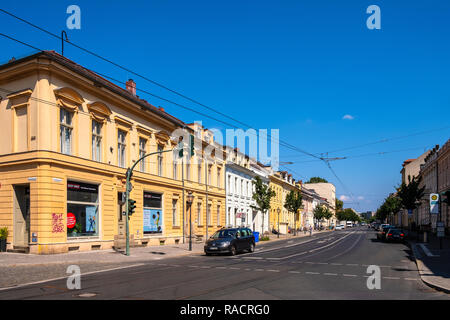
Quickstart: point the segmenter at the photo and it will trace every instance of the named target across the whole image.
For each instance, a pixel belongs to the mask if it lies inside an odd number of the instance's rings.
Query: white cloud
[[[364,200],[364,197],[362,196],[358,196],[357,199],[360,200]]]
[[[349,201],[350,199],[350,197],[343,195],[342,195],[338,198],[342,201]]]
[[[355,118],[351,115],[347,114],[348,115],[344,115],[342,119],[345,120],[352,120]]]

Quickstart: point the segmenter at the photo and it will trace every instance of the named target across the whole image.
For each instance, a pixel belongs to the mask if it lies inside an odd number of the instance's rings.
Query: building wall
[[[33,233],[36,241],[29,240],[30,252],[43,254],[61,252],[66,252],[71,248],[82,250],[112,247],[119,232],[119,217],[118,192],[124,192],[125,168],[133,165],[139,157],[139,138],[147,139],[145,153],[156,152],[159,144],[169,151],[162,156],[162,172],[158,172],[157,158],[155,154],[145,160],[145,168],[142,173],[137,165],[132,178],[133,189],[130,197],[136,200],[136,210],[130,220],[130,231],[136,243],[159,244],[183,240],[183,187],[181,177],[181,165],[177,165],[177,178],[174,177],[173,154],[170,150],[175,147],[176,142],[171,141],[170,133],[178,127],[173,123],[141,108],[125,98],[112,93],[105,88],[96,86],[78,74],[45,59],[24,63],[27,69],[22,70],[20,65],[0,72],[0,86],[7,89],[6,98],[0,100],[0,125],[4,133],[0,137],[0,224],[9,228],[8,249],[13,247],[15,234],[14,225],[14,186],[30,185],[30,238]],[[225,209],[224,168],[222,163],[213,159],[211,181],[206,195],[205,176],[200,183],[196,180],[196,172],[191,164],[191,181],[185,181],[185,189],[193,191],[195,198],[192,208],[196,213],[198,201],[202,202],[200,223],[193,223],[193,232],[198,235],[210,234],[225,224]],[[99,236],[80,239],[67,239],[67,184],[68,180],[99,185]],[[162,193],[163,230],[161,234],[143,235],[143,191]],[[72,146],[70,155],[61,154],[60,131],[60,113],[62,109],[73,113],[72,130]],[[102,123],[102,136],[101,161],[92,160],[92,120]],[[126,131],[126,160],[122,168],[118,166],[118,129]],[[174,225],[172,221],[172,199],[177,199],[178,222]],[[211,205],[210,226],[206,227],[206,197]],[[184,218],[184,236],[187,236],[188,222],[186,212]],[[220,167],[220,176],[216,175]]]

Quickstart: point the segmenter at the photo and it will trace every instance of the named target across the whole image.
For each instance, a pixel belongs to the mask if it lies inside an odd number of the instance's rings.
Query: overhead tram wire
[[[376,144],[388,142],[393,140],[397,140],[404,139],[409,137],[421,135],[433,132],[442,131],[449,129],[450,129],[450,126],[444,126],[444,127],[413,133],[407,135],[389,138],[381,139],[376,141],[358,145],[347,147],[326,152],[319,153],[315,153],[318,154],[335,153],[340,151],[344,151],[354,149],[360,148]],[[290,155],[286,157],[288,158],[292,158],[291,157],[295,158],[304,157],[303,155],[297,156],[299,155]]]
[[[285,142],[278,138],[280,145],[293,150],[310,156],[317,159],[321,160],[328,165],[329,169],[332,170],[330,166],[328,161],[322,157],[317,156],[313,154],[302,150]],[[157,97],[162,100],[184,108],[196,113],[204,116],[208,118],[233,127],[237,128],[236,126],[227,123],[223,121],[197,111],[165,98]],[[81,49],[94,55],[101,59],[109,62],[114,65],[116,65],[122,69],[137,75],[142,78],[147,80],[153,83],[153,81],[121,66],[92,52],[77,45],[72,42],[68,42],[71,44]],[[41,30],[59,39],[60,37],[48,31],[20,18],[9,13],[2,9],[0,10],[8,14],[13,16],[18,19],[27,23],[32,26]],[[45,51],[43,50],[19,40],[2,33],[0,35],[34,49],[40,51]],[[271,140],[272,143],[272,138],[270,134],[266,134]],[[150,93],[146,93],[156,97],[158,96]],[[256,131],[257,130],[247,125],[246,126]],[[334,171],[332,171],[335,176],[339,179]],[[144,92],[146,91],[135,89],[139,91]],[[220,113],[212,109],[215,112]],[[121,81],[115,80],[119,82]],[[100,73],[97,74],[101,75]]]
[[[184,109],[215,121],[237,129],[240,129],[235,125],[230,123],[219,119],[199,111],[168,99],[157,95],[142,89],[136,88],[136,90],[152,96],[163,101],[170,103]],[[35,50],[40,51],[45,51],[34,46],[2,33],[0,35],[29,47]],[[305,151],[301,150],[296,147],[286,143],[278,139],[279,144],[294,151],[300,152],[311,155]],[[88,69],[101,76],[111,80],[118,83],[125,84],[126,83],[111,77],[104,74],[91,69]],[[269,141],[274,142],[274,138],[267,134],[267,135],[271,140]]]
[[[131,70],[100,55],[92,51],[80,46],[73,42],[67,42],[71,45],[102,60],[111,64],[121,69],[137,76],[155,85],[192,102],[229,119],[235,122],[243,125],[249,129],[257,130],[251,126],[243,122],[225,114],[196,100],[189,97],[158,82],[150,79],[149,78]],[[62,39],[60,36],[47,30],[32,23],[31,22],[17,16],[12,13],[0,8],[0,11],[31,26],[41,31],[58,39]],[[312,154],[279,139],[279,142],[282,142],[284,147],[289,147],[293,150],[318,159],[322,158],[313,154]],[[268,137],[271,138],[271,134],[267,134]],[[166,99],[162,99],[164,100],[170,102]],[[232,127],[238,128],[234,126]]]
[[[104,58],[97,54],[77,45],[72,42],[68,43],[101,59],[110,63],[126,71],[136,75],[146,80],[170,91],[182,97],[186,97],[185,96],[154,81],[132,71],[105,58]],[[308,155],[312,157],[323,161],[332,170],[328,163],[326,159],[300,149],[285,142],[278,138],[279,143],[283,146],[291,149],[298,152]],[[59,39],[61,38],[57,35],[52,33],[29,22],[10,13],[0,8],[0,12],[1,11],[30,25]],[[39,51],[45,51],[36,47],[6,35],[2,33],[0,33],[3,36]],[[237,128],[236,126],[227,123],[221,120],[219,120],[207,115],[191,109],[191,111],[197,113],[214,120],[227,125]],[[182,105],[165,98],[161,100],[163,100],[173,104],[181,107]],[[199,103],[192,99],[189,98],[187,99],[204,107],[204,105]],[[221,113],[212,108],[205,106],[206,107],[211,110],[215,112],[220,114]],[[230,118],[237,122],[243,124],[243,123],[232,118]],[[246,125],[250,129],[257,130],[250,126]],[[271,134],[267,134],[268,137],[272,140]],[[338,176],[332,171],[336,177]],[[224,115],[228,118],[231,117]],[[138,90],[142,92],[142,90]],[[184,106],[184,108],[188,108]]]

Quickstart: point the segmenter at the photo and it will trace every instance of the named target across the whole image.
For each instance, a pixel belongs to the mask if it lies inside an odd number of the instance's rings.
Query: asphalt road
[[[81,275],[81,290],[69,290],[64,279],[0,291],[0,299],[144,299],[167,299],[172,300],[185,299],[256,300],[278,299],[449,299],[450,295],[433,290],[422,283],[410,250],[407,245],[399,243],[385,243],[377,241],[375,232],[363,227],[320,234],[316,236],[293,239],[258,245],[255,253],[243,253],[236,256],[214,256],[196,255],[173,258],[150,262],[134,267],[90,274]],[[381,272],[380,289],[369,289],[367,285],[368,278],[371,274],[366,271],[369,265],[377,265]]]

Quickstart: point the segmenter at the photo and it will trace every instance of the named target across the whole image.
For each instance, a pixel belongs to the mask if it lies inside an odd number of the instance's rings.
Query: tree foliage
[[[268,212],[270,208],[270,204],[271,198],[275,196],[275,191],[272,190],[267,184],[263,183],[262,179],[257,175],[252,182],[255,187],[255,190],[252,197],[254,201],[255,199],[256,205],[251,205],[251,208],[255,210],[263,212],[262,226],[262,230],[264,230],[264,213]],[[269,219],[270,222],[270,216]]]
[[[300,192],[299,191],[291,190],[286,196],[284,207],[290,212],[292,212],[296,214],[299,213],[299,209],[301,209],[303,205],[302,202],[302,196]]]
[[[400,211],[401,207],[402,207],[401,203],[401,199],[395,195],[390,195],[385,199],[383,204],[379,207],[376,213],[377,220],[378,219],[383,221],[391,214],[395,214]]]
[[[354,222],[359,221],[361,220],[359,215],[355,213],[352,209],[348,208],[342,210],[336,214],[338,220],[341,221],[352,221]]]
[[[397,196],[400,200],[402,208],[409,210],[416,209],[420,204],[420,199],[424,196],[425,185],[421,189],[419,186],[422,178],[420,177],[417,179],[414,175],[411,180],[411,176],[408,176],[408,185],[404,181],[397,189]]]
[[[320,177],[311,177],[309,181],[305,183],[327,183],[329,182],[325,179]]]
[[[331,218],[333,215],[333,214],[326,206],[320,205],[318,207],[317,205],[313,212],[314,216],[315,219],[319,221],[323,220],[323,219],[327,220]]]

